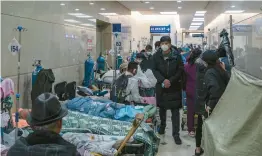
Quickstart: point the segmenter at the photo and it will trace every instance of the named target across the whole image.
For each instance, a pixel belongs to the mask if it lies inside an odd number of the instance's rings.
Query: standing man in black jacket
[[[184,68],[181,55],[178,53],[177,48],[171,45],[171,38],[168,36],[164,36],[160,39],[161,45],[157,52],[153,56],[153,63],[152,70],[154,75],[157,80],[156,89],[156,96],[157,104],[160,108],[160,117],[161,123],[159,133],[162,139],[164,139],[165,130],[166,126],[166,119],[167,115],[166,114],[168,109],[171,110],[172,116],[172,133],[175,143],[178,145],[182,144],[179,134],[180,128],[180,115],[179,110],[182,106],[182,86],[181,81]]]

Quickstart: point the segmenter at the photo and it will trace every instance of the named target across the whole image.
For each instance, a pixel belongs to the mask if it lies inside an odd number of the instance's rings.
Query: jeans
[[[202,115],[198,115],[198,121],[197,125],[195,138],[196,140],[196,147],[201,147],[202,136],[202,132],[203,120]]]
[[[180,126],[180,114],[179,109],[171,109],[172,118],[171,116],[172,122],[172,135],[175,136],[179,136]],[[167,109],[163,108],[160,107],[159,113],[161,122],[159,132],[159,134],[165,134],[166,123],[167,113]]]

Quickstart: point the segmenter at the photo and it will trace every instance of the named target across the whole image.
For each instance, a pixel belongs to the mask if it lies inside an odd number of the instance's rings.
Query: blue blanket
[[[65,104],[66,106],[69,110],[81,112],[89,115],[112,119],[124,121],[133,121],[134,118],[137,113],[143,113],[144,110],[143,107],[136,107],[128,105],[119,104],[111,101],[109,100],[101,100],[89,98],[77,97]]]

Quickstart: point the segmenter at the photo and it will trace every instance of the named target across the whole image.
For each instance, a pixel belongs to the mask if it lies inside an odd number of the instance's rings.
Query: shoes
[[[195,133],[196,132],[192,131],[187,134],[191,137],[195,137]]]
[[[165,134],[159,134],[160,140],[160,144],[164,145],[168,144],[167,143],[165,139]]]
[[[196,149],[195,152],[195,156],[200,156],[205,153],[204,152],[204,151],[201,147],[200,152],[201,153],[196,153]]]
[[[177,145],[181,145],[182,143],[182,142],[179,136],[175,136],[173,137],[175,142]]]

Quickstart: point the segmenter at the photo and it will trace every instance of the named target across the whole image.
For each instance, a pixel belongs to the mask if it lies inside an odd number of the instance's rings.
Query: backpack
[[[116,94],[117,102],[120,103],[124,103],[127,96],[128,96],[132,93],[128,93],[127,95],[126,90],[126,88],[128,84],[128,79],[132,77],[133,76],[129,75],[122,74],[116,81]]]

